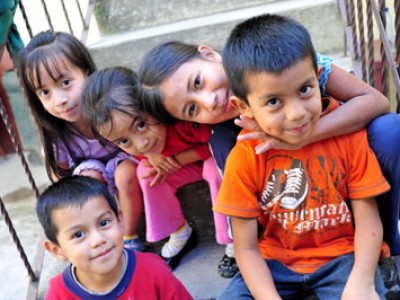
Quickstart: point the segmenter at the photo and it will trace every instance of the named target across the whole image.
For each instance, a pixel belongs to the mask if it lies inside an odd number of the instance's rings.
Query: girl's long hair
[[[89,75],[96,70],[96,66],[87,48],[76,38],[69,33],[61,32],[46,31],[40,33],[33,37],[27,46],[21,50],[17,58],[17,70],[21,86],[38,128],[39,135],[44,149],[46,168],[48,174],[51,180],[54,174],[57,178],[68,176],[72,174],[72,169],[60,167],[59,158],[59,153],[60,145],[63,144],[74,160],[72,146],[80,148],[77,144],[73,142],[76,135],[67,121],[55,117],[46,111],[36,93],[35,83],[40,86],[41,80],[39,71],[42,66],[54,80],[61,72],[60,60],[66,62],[80,69]]]

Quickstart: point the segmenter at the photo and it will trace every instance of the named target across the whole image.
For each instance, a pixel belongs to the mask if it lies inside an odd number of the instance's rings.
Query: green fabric
[[[23,42],[18,31],[17,26],[13,22],[14,15],[16,10],[18,6],[19,0],[1,0],[0,3],[0,45],[4,45],[9,41],[10,46],[11,56],[15,57],[19,50],[23,48],[24,46]]]

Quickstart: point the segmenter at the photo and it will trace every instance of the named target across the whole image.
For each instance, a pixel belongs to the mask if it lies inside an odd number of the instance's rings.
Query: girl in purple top
[[[38,128],[44,148],[46,167],[49,176],[52,181],[71,175],[91,176],[107,184],[110,190],[117,196],[121,209],[124,214],[124,230],[125,246],[143,251],[144,247],[136,233],[138,224],[142,211],[142,197],[136,174],[137,163],[136,159],[120,150],[114,145],[96,139],[88,123],[83,117],[81,106],[81,93],[90,74],[95,71],[96,67],[86,47],[71,34],[60,32],[46,31],[36,35],[20,53],[18,60],[18,71],[22,87]]]

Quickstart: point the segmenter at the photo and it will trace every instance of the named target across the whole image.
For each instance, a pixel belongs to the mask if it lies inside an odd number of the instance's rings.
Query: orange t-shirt
[[[308,145],[299,150],[272,150],[260,155],[255,154],[254,147],[261,141],[238,141],[228,157],[223,180],[217,201],[213,208],[217,212],[235,217],[246,218],[258,218],[266,228],[259,240],[259,249],[263,258],[278,260],[294,271],[300,273],[311,273],[335,258],[344,254],[354,252],[354,223],[348,200],[373,197],[389,190],[389,185],[383,176],[380,167],[374,154],[367,144],[366,130],[328,139]]]

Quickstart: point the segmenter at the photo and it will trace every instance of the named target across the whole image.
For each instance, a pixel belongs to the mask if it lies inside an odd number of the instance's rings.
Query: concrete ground
[[[7,159],[0,158],[0,196],[6,208],[29,260],[32,265],[33,263],[38,233],[40,228],[35,213],[35,197],[19,158],[16,154],[8,155]],[[224,253],[224,247],[217,245],[213,239],[203,239],[199,240],[198,246],[186,255],[174,272],[191,293],[195,299],[215,299],[229,281],[219,276],[217,272],[217,265]],[[26,298],[29,276],[20,257],[16,246],[11,237],[3,217],[0,217],[0,255],[1,259],[0,268],[0,300],[18,300]],[[41,299],[47,285],[47,281],[58,272],[62,270],[64,266],[49,255],[45,255],[45,257],[39,290]],[[49,182],[43,165],[37,161],[33,163],[28,163],[37,186],[42,190]]]

